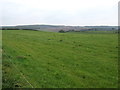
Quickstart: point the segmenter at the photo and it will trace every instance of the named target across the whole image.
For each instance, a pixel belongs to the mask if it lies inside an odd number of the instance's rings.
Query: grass
[[[2,31],[3,39],[3,47],[2,45],[3,53],[3,88],[10,87],[26,87],[32,88],[30,87],[39,88],[116,88],[117,86],[118,74],[117,70],[118,68],[117,64],[118,56],[118,38],[117,34],[111,34],[107,33],[103,34],[87,33],[60,33],[50,32],[19,30],[4,30]]]
[[[2,30],[0,30],[0,90],[2,87]]]

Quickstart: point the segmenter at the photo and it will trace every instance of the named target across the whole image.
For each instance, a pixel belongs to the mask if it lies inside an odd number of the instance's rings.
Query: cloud
[[[1,3],[2,9],[1,14],[2,12],[2,25],[7,25],[26,24],[33,24],[37,23],[44,24],[56,24],[75,25],[117,25],[117,17],[118,13],[117,10],[117,6],[118,0],[2,0],[0,3]]]

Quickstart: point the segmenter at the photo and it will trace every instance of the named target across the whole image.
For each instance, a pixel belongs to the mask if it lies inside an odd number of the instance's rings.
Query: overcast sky
[[[33,24],[47,24],[64,25],[77,25],[81,26],[90,25],[117,25],[118,23],[118,1],[120,0],[0,0],[0,5],[2,9],[1,11],[2,25],[14,25]]]

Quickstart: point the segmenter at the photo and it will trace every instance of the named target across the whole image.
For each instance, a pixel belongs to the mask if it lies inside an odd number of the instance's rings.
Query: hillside
[[[15,29],[16,30],[17,29],[22,30],[23,29],[32,30],[47,31],[57,32],[61,30],[68,31],[106,31],[117,30],[118,27],[116,26],[71,26],[57,25],[19,25],[17,26],[2,26],[2,29],[10,29],[8,30],[12,29],[10,30]]]
[[[65,33],[45,32],[37,31],[17,30],[3,30],[3,47],[2,45],[3,53],[3,88],[9,87],[8,88],[12,87],[43,88],[116,88],[118,83],[117,79],[117,72],[118,68],[117,65],[118,53],[117,34],[112,34],[103,33],[105,34],[83,33]]]

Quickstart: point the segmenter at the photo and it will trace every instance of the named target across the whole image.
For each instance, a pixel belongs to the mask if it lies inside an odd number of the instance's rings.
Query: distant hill
[[[104,31],[117,30],[118,30],[118,26],[84,26],[93,30],[100,31],[98,30]]]
[[[116,26],[71,26],[57,25],[19,25],[17,26],[2,26],[3,31],[4,30],[8,29],[11,30],[9,29],[14,30],[15,29],[22,30],[26,29],[27,30],[33,30],[48,31],[57,32],[61,30],[68,31],[87,31],[85,30],[89,31],[87,30],[91,31],[89,30],[100,31],[98,30],[103,31],[117,30],[119,28]]]

